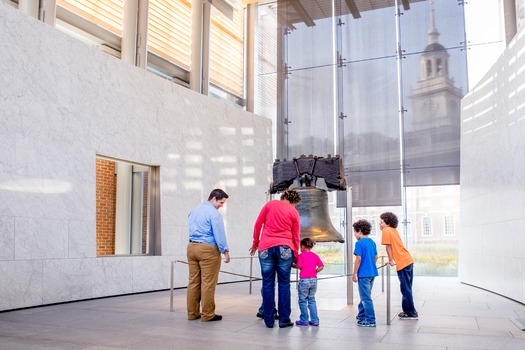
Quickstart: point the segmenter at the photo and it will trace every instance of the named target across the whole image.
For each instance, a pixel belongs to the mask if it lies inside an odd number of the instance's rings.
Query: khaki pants
[[[209,244],[190,242],[187,247],[187,256],[189,268],[189,279],[187,293],[187,302],[188,320],[195,320],[200,313],[202,321],[208,321],[215,316],[215,291],[218,280],[219,272],[221,264],[221,255],[217,246]],[[199,312],[201,304],[203,311]]]

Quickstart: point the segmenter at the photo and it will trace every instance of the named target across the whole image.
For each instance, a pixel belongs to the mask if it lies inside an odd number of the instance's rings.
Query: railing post
[[[385,256],[381,256],[381,266],[385,267],[382,269],[381,270],[381,279],[382,289],[382,293],[384,293],[384,281],[385,277],[384,268],[386,267],[384,261]]]
[[[354,289],[352,277],[353,269],[353,240],[352,217],[352,187],[348,187],[346,194],[346,210],[345,229],[346,235],[345,239],[346,251],[345,261],[346,265],[345,273],[346,277],[347,301],[347,305],[354,305]]]
[[[388,263],[385,267],[387,268],[387,308],[386,312],[387,318],[387,325],[389,325],[391,324],[390,305],[391,301],[390,294],[391,290],[390,275],[391,275],[390,270],[390,266]]]

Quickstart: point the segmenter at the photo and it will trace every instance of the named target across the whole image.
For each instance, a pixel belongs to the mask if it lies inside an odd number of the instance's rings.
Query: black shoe
[[[212,319],[208,320],[209,321],[218,321],[222,320],[223,316],[222,318],[222,315],[214,315]]]
[[[272,324],[270,325],[266,325],[267,328],[272,328],[275,326]]]
[[[279,328],[283,328],[292,327],[294,325],[293,322],[287,322],[289,323],[279,324]]]
[[[263,319],[264,319],[264,314],[263,314],[259,312],[257,312],[256,317]],[[274,319],[277,320],[279,319],[279,314],[278,316],[277,310],[275,310],[274,315]]]
[[[418,314],[417,312],[410,314],[403,312],[402,312],[398,314],[399,319],[410,320],[418,320]]]

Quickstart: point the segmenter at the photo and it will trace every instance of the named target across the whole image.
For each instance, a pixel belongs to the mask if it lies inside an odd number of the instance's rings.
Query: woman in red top
[[[295,207],[302,199],[296,190],[287,190],[281,195],[280,200],[273,200],[269,202],[262,208],[254,225],[253,243],[249,253],[252,257],[258,249],[262,280],[262,291],[264,311],[264,320],[267,327],[273,328],[274,324],[275,292],[275,276],[277,273],[278,285],[278,300],[279,328],[294,326],[290,319],[291,309],[290,276],[292,264],[298,253],[300,242],[300,219],[299,214]]]

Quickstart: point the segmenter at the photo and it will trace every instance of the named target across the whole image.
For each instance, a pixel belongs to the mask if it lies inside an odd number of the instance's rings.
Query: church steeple
[[[440,34],[437,29],[435,11],[435,0],[429,0],[429,7],[428,11],[429,19],[429,24],[427,34],[427,44],[419,59],[420,69],[420,76],[416,86],[412,91],[410,97],[412,101],[414,113],[410,126],[412,131],[422,131],[444,126],[454,126],[454,128],[459,128],[458,124],[459,116],[459,107],[462,94],[460,90],[455,86],[454,81],[449,74],[449,60],[450,56],[446,49],[438,40]]]
[[[435,22],[435,12],[434,5],[433,0],[429,1],[430,5],[430,27],[428,31],[428,43],[429,45],[433,44],[438,43],[438,38],[440,34],[437,30]]]
[[[427,14],[428,18],[421,18],[426,24],[420,34],[420,39],[424,44],[426,38],[427,44],[419,58],[420,70],[420,76],[409,96],[410,104],[408,108],[405,139],[405,161],[412,174],[412,181],[419,184],[442,183],[452,178],[459,179],[459,165],[456,169],[452,164],[459,164],[460,160],[461,114],[461,99],[463,95],[460,89],[455,86],[454,81],[450,76],[448,66],[450,56],[445,47],[439,41],[440,34],[437,29],[436,20],[440,19],[440,7],[436,1],[428,0],[428,6],[422,14]],[[420,169],[433,168],[431,174],[423,174]],[[443,36],[442,41],[449,40]]]
[[[431,0],[429,2],[430,7],[429,12],[430,22],[430,26],[427,33],[428,44],[425,49],[423,54],[420,59],[420,64],[421,68],[420,73],[420,80],[426,80],[438,77],[448,78],[448,61],[449,55],[445,47],[440,44],[438,40],[440,34],[436,27],[434,1]]]

